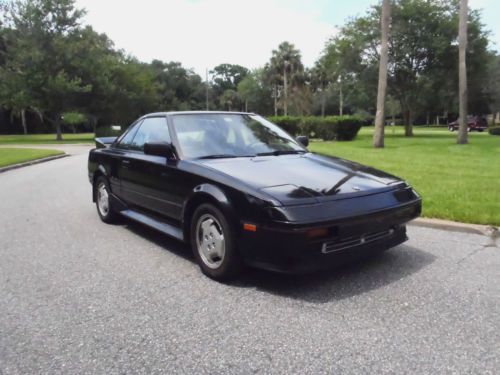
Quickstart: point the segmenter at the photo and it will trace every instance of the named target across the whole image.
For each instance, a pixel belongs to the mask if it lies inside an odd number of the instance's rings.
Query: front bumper
[[[256,232],[241,232],[239,238],[238,245],[247,263],[252,266],[275,271],[289,273],[305,273],[320,269],[341,265],[374,253],[386,250],[402,243],[407,240],[405,223],[419,216],[421,211],[421,201],[417,200],[410,204],[363,215],[343,219],[339,221],[296,227],[292,225],[288,227],[267,225],[259,226]],[[308,234],[311,229],[328,228],[328,235],[321,238],[309,238]]]

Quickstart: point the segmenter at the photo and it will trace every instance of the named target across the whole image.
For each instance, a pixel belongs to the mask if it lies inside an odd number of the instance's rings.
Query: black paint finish
[[[237,236],[238,247],[248,264],[275,270],[298,272],[341,261],[356,254],[384,250],[406,240],[404,223],[420,215],[421,199],[412,188],[400,179],[384,172],[342,159],[322,156],[310,153],[212,159],[183,159],[171,119],[177,112],[152,114],[143,117],[163,117],[169,130],[173,145],[169,150],[170,157],[147,154],[140,150],[119,148],[118,141],[107,138],[96,142],[100,148],[90,151],[88,165],[89,180],[92,184],[98,175],[105,175],[110,182],[113,197],[112,204],[117,211],[134,211],[179,230],[177,238],[189,239],[190,216],[198,204],[209,201],[216,204],[227,217]],[[322,254],[321,249],[323,242],[342,241],[353,236],[361,238],[360,245],[337,253]],[[361,242],[366,234],[391,230],[391,236],[365,245]],[[310,230],[325,227],[326,233],[321,237],[311,237]],[[243,222],[257,225],[257,232],[243,231]],[[162,148],[154,147],[156,155]],[[189,112],[195,117],[198,112]]]

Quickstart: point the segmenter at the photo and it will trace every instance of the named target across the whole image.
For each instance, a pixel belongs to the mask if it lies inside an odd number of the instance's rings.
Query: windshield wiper
[[[269,152],[257,153],[256,156],[271,156],[269,155],[275,156],[291,154],[298,154],[305,153],[308,151],[302,150],[276,150]]]
[[[255,155],[244,155],[226,154],[214,154],[212,155],[208,155],[197,158],[200,159],[210,159],[227,158],[248,157],[252,157]]]

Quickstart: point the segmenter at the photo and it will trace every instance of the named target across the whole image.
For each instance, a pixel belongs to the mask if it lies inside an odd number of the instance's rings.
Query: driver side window
[[[171,140],[167,124],[165,117],[153,117],[144,119],[140,127],[136,133],[131,144],[130,148],[137,151],[144,151],[144,144],[150,142],[171,143]]]
[[[132,142],[142,122],[143,121],[139,121],[130,128],[119,140],[116,147],[123,149],[130,149],[131,147]]]

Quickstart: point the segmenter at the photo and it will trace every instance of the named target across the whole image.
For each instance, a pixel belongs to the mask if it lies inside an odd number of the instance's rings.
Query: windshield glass
[[[173,116],[173,125],[183,154],[185,158],[238,157],[262,155],[275,155],[291,153],[307,152],[295,140],[277,126],[257,115],[213,113],[215,114],[181,114]]]

